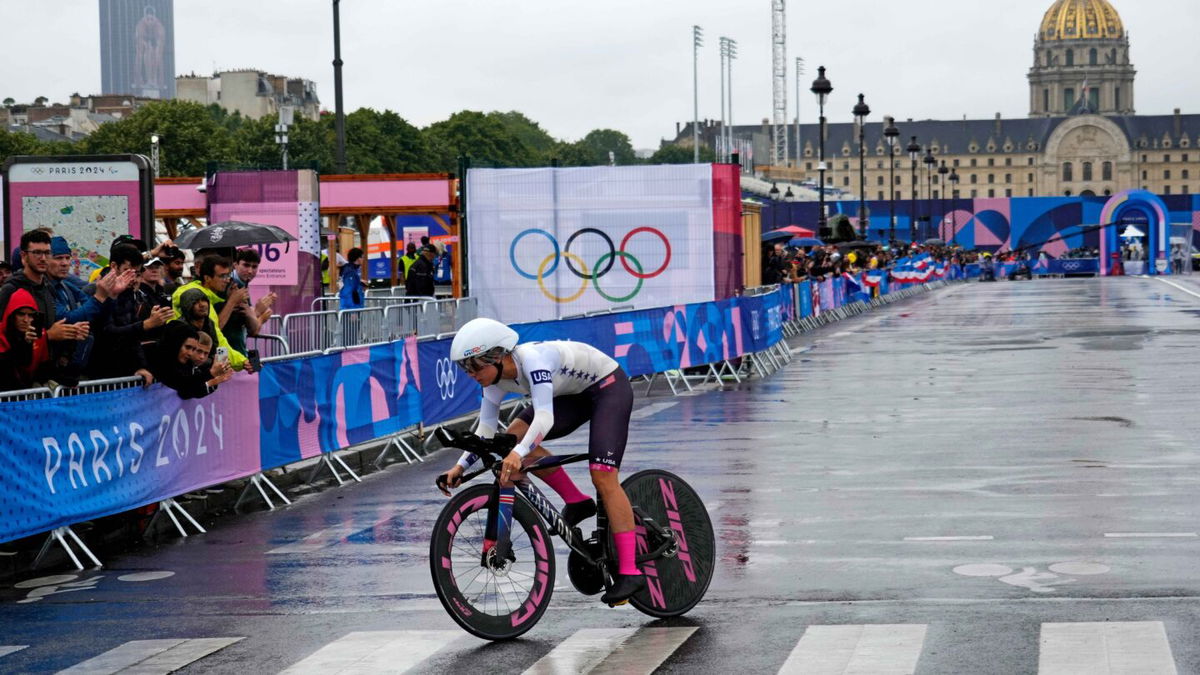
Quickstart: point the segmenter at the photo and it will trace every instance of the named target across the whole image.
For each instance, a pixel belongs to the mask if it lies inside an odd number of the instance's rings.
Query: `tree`
[[[273,117],[264,117],[257,120],[243,119],[232,136],[232,162],[248,166],[267,168],[282,168],[282,151],[275,139],[275,126],[278,120]],[[289,128],[288,141],[289,168],[314,166],[321,170],[329,171],[334,165],[333,151],[334,139],[332,125],[298,116]]]
[[[616,165],[626,165],[638,163],[634,152],[629,137],[622,132],[610,129],[595,129],[578,142],[589,159],[588,165],[606,165],[610,163],[610,152]]]
[[[11,97],[7,97],[3,99],[3,104],[6,108],[14,105],[16,100]]]
[[[42,145],[34,135],[22,132],[13,132],[0,128],[0,163],[11,156],[20,155],[32,155],[43,154]]]
[[[33,105],[38,106],[44,106],[49,100],[46,96],[38,96],[34,101]]]
[[[503,123],[508,130],[537,156],[536,164],[548,165],[551,159],[555,157],[554,152],[560,143],[533,121],[522,113],[517,111],[491,112],[488,116],[497,119]]]
[[[647,164],[688,164],[694,162],[694,153],[692,148],[672,143],[665,143],[647,160]],[[700,148],[700,163],[711,163],[715,161],[715,155],[711,148],[705,146]]]
[[[346,116],[346,149],[348,169],[351,173],[413,173],[433,170],[427,141],[420,131],[393,111],[385,110],[381,112],[368,108],[361,108]]]
[[[207,107],[198,103],[176,100],[163,100],[149,103],[126,118],[103,125],[84,142],[86,151],[93,154],[149,153],[151,135],[158,135],[160,139],[161,159],[160,176],[195,176],[204,175],[208,162],[227,162],[233,159],[233,141],[229,131],[217,123]]]
[[[428,145],[431,159],[429,165],[432,170],[452,172],[457,170],[457,158],[464,155],[472,157],[476,164],[482,166],[487,165],[513,167],[533,166],[537,164],[535,153],[516,136],[502,120],[476,111],[460,111],[444,121],[435,123],[425,128],[422,132]]]

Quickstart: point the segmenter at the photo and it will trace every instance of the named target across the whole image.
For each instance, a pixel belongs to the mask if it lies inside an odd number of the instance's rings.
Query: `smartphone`
[[[228,351],[226,347],[222,346],[218,346],[215,351],[215,361],[220,362],[228,363]]]
[[[35,312],[31,326],[39,338],[42,334],[44,326],[44,315],[40,312]]]
[[[261,371],[261,362],[258,350],[254,349],[247,350],[247,358],[251,366],[255,372]]]

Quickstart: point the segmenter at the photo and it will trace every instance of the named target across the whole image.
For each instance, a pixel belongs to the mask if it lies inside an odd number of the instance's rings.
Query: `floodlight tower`
[[[786,19],[785,0],[772,0],[772,36],[773,96],[773,122],[772,165],[779,166],[785,164],[788,158],[787,106],[786,39]]]

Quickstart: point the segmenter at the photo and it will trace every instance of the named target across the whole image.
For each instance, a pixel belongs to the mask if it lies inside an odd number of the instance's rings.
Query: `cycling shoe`
[[[635,595],[646,587],[646,578],[642,575],[627,575],[617,574],[613,584],[601,598],[602,602],[609,605],[610,607],[625,604],[631,596]]]
[[[589,498],[588,500],[567,504],[562,511],[562,515],[570,527],[574,527],[586,519],[596,515],[597,511],[596,501]]]

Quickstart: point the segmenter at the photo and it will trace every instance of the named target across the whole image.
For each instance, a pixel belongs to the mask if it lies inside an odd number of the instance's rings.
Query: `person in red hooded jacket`
[[[43,328],[44,318],[33,295],[25,289],[19,289],[11,295],[0,324],[0,388],[11,390],[30,388],[38,385],[44,378],[44,371],[50,360],[49,347],[46,332]]]

